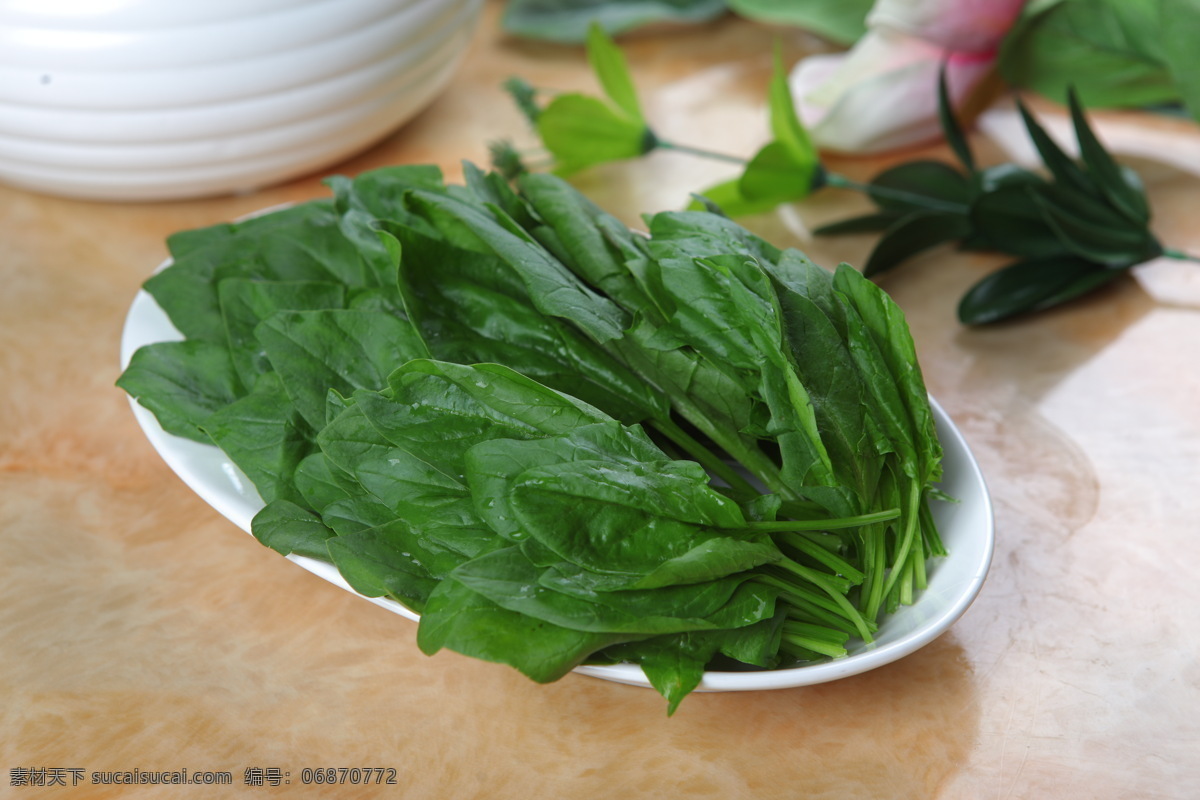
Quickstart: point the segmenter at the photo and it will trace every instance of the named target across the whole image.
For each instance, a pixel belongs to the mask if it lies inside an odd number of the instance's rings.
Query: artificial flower
[[[951,103],[958,108],[993,67],[1000,42],[1019,14],[1025,0],[879,0],[867,18],[868,32],[846,53],[812,56],[801,61],[792,72],[789,82],[801,117],[818,146],[829,150],[869,154],[926,143],[940,137],[936,90],[938,74],[944,70]]]

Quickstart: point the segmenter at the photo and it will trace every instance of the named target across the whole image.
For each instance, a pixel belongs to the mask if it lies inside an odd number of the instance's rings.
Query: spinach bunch
[[[215,444],[252,480],[265,504],[252,522],[252,533],[269,548],[329,561],[361,595],[392,598],[419,613],[418,646],[430,655],[442,648],[513,666],[537,681],[553,681],[581,663],[637,662],[674,710],[709,668],[777,668],[844,654],[851,637],[869,641],[880,620],[924,586],[926,558],[944,553],[929,507],[940,472],[941,452],[911,337],[900,311],[880,289],[845,264],[830,274],[794,250],[780,250],[720,215],[696,210],[647,217],[648,236],[633,232],[554,175],[524,175],[516,186],[467,164],[465,185],[447,185],[436,168],[407,165],[329,181],[335,195],[234,224],[177,234],[169,240],[173,263],[144,284],[185,338],[137,351],[118,383],[175,435]]]

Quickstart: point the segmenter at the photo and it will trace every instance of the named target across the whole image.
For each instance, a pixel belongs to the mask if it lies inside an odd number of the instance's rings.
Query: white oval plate
[[[991,501],[981,471],[964,438],[935,400],[933,410],[944,453],[944,478],[939,488],[959,502],[935,502],[934,514],[949,555],[928,565],[928,586],[910,605],[883,619],[873,644],[851,643],[847,657],[788,669],[739,672],[707,672],[697,691],[740,691],[778,689],[817,684],[859,674],[903,658],[935,639],[959,619],[979,593],[990,565],[994,544],[994,525]],[[201,444],[165,433],[151,413],[131,400],[132,409],[148,440],[172,470],[205,501],[247,533],[252,519],[263,504],[252,484],[215,446]],[[148,293],[139,292],[128,313],[121,344],[121,365],[124,370],[135,350],[146,344],[183,338]],[[643,686],[651,685],[637,665],[579,666],[575,672],[621,683]],[[305,569],[349,591],[354,592],[332,564],[293,554],[287,558]],[[414,621],[420,619],[416,613],[387,598],[363,598]]]

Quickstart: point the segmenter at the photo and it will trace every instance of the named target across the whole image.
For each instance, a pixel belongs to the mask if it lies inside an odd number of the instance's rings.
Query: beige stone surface
[[[1184,800],[1200,796],[1200,309],[1153,298],[1132,279],[1054,313],[982,330],[964,330],[953,317],[957,298],[999,259],[940,251],[889,276],[884,284],[910,316],[930,388],[961,427],[980,461],[996,503],[997,549],[992,572],[977,602],[951,631],[915,655],[873,672],[826,685],[773,692],[693,695],[670,720],[654,692],[575,675],[538,687],[511,670],[446,653],[428,659],[414,647],[415,625],[322,581],[263,548],[195,497],[161,461],[142,436],[115,381],[122,319],[138,287],[165,255],[164,238],[174,231],[224,221],[266,206],[325,194],[315,176],[250,195],[164,204],[83,203],[0,187],[0,765],[0,797],[370,797],[375,789],[300,785],[305,767],[383,767],[397,770],[388,796],[408,798],[790,798],[1127,798]],[[674,137],[746,155],[765,140],[764,88],[777,35],[789,58],[818,43],[727,19],[698,29],[656,31],[630,39],[627,48],[652,121]],[[456,177],[461,158],[485,163],[489,139],[531,140],[498,84],[511,73],[561,88],[592,87],[578,49],[510,41],[497,33],[494,2],[465,65],[447,93],[413,124],[336,171],[350,174],[385,163],[432,162]],[[728,169],[662,152],[638,164],[611,165],[579,178],[577,185],[632,224],[642,212],[674,207]],[[823,264],[864,261],[870,238],[806,241],[804,229],[864,207],[858,196],[829,191],[786,212],[746,221],[781,245],[799,245]],[[30,789],[10,786],[12,769],[232,771],[236,787]],[[1144,165],[1158,230],[1175,247],[1200,252],[1198,179],[1167,167]],[[246,768],[281,768],[292,782],[277,788],[240,786]],[[843,161],[836,168],[866,178],[884,162]]]

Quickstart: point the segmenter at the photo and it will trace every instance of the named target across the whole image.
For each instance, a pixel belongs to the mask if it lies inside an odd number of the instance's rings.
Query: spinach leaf
[[[268,503],[275,499],[298,500],[293,477],[298,464],[314,450],[312,429],[295,410],[289,400],[279,377],[271,372],[261,376],[250,393],[215,411],[200,424],[211,439],[252,482],[263,500]]]
[[[204,443],[211,441],[200,425],[209,415],[233,402],[244,392],[227,347],[201,339],[190,339],[184,341],[160,342],[138,348],[116,384],[154,414],[161,427],[168,433]]]
[[[346,290],[344,284],[328,281],[267,281],[243,277],[223,279],[217,286],[219,304],[226,331],[230,355],[243,385],[252,386],[259,375],[272,369],[261,346],[255,335],[256,326],[277,311],[313,309],[342,308],[346,300]]]
[[[329,561],[327,541],[336,534],[322,522],[320,517],[311,511],[287,500],[274,500],[263,507],[252,519],[252,534],[263,544],[284,555],[295,554]]]
[[[640,637],[631,634],[582,632],[565,628],[503,608],[451,577],[440,582],[431,593],[418,628],[417,642],[422,652],[431,655],[445,647],[465,655],[488,661],[509,664],[533,680],[543,683],[556,681],[587,659],[589,655],[610,645]]]
[[[388,377],[397,366],[428,354],[424,343],[408,321],[383,312],[336,309],[315,311],[281,311],[270,316],[255,328],[255,336],[272,368],[281,378],[292,402],[314,429],[323,427],[326,420],[326,401],[330,389],[346,396],[358,389],[374,390],[384,386]]]

